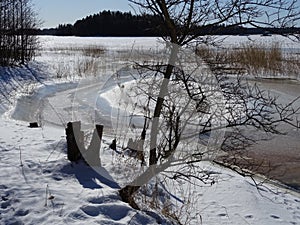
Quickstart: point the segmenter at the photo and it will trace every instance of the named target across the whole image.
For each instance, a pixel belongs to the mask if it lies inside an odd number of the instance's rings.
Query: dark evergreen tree
[[[156,29],[159,27],[160,20],[157,16],[145,15],[132,15],[131,12],[122,12],[118,11],[114,12],[110,11],[102,11],[100,13],[88,16],[80,20],[76,21],[74,25],[59,25],[56,29],[56,35],[65,35],[88,36],[157,36],[160,31]]]

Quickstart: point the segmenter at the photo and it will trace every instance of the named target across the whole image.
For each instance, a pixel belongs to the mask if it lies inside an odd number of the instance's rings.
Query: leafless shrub
[[[190,143],[199,143],[195,141],[186,140],[190,137],[212,134],[211,131],[216,131],[213,144],[223,144],[221,136],[224,128],[234,128],[238,132],[239,127],[252,127],[256,130],[268,133],[277,133],[276,127],[282,123],[291,123],[292,117],[300,111],[293,108],[293,103],[283,106],[277,102],[271,95],[265,93],[255,86],[245,85],[238,81],[231,81],[230,77],[218,76],[209,76],[208,81],[205,76],[208,71],[207,67],[203,68],[203,73],[192,73],[198,70],[191,65],[199,66],[199,60],[191,64],[196,57],[180,57],[180,48],[196,42],[204,44],[212,43],[203,36],[203,32],[212,27],[224,25],[234,27],[238,26],[265,27],[292,27],[299,19],[299,8],[296,0],[288,1],[188,1],[177,0],[167,1],[129,0],[134,4],[138,6],[142,12],[149,13],[156,15],[161,19],[161,24],[157,28],[162,38],[171,43],[167,57],[168,63],[158,62],[151,66],[145,64],[140,66],[160,75],[164,79],[159,83],[158,88],[154,88],[152,82],[148,82],[150,92],[144,91],[146,97],[153,102],[154,109],[149,119],[153,121],[150,129],[148,131],[150,144],[144,148],[149,154],[148,160],[149,166],[143,173],[134,178],[132,182],[121,189],[119,193],[123,201],[129,203],[135,210],[140,208],[134,201],[134,194],[153,177],[167,170],[174,161],[179,160],[174,164],[178,167],[170,171],[174,174],[169,179],[190,182],[191,177],[203,182],[208,182],[210,173],[206,173],[198,164],[204,160],[211,160],[213,154],[206,148],[186,146]],[[217,111],[207,114],[201,111],[201,106],[210,96],[211,105],[215,105]],[[183,132],[189,124],[195,124],[198,130],[188,129],[194,132],[195,136],[185,135],[192,132]],[[226,121],[213,127],[214,115],[219,116]],[[178,70],[177,65],[185,65],[189,61],[188,71]],[[243,137],[242,144],[246,144],[251,141],[259,141]],[[159,95],[154,95],[151,91],[157,89]],[[173,86],[174,93],[166,93]],[[298,128],[300,123],[296,122],[293,126]],[[216,81],[212,82],[212,77],[218,77]],[[184,63],[176,61],[180,59],[184,59]],[[218,91],[222,92],[218,96],[214,96]],[[218,87],[211,86],[214,82]],[[220,149],[216,145],[213,149]],[[209,90],[207,83],[211,84]],[[229,146],[233,148],[240,146]],[[190,51],[187,55],[192,55]],[[178,87],[182,87],[180,92]]]
[[[93,58],[88,58],[84,57],[86,58],[81,58],[76,61],[74,66],[75,74],[79,76],[80,77],[93,75],[94,76],[96,75],[98,67],[98,61]]]
[[[56,78],[60,79],[63,78],[68,78],[70,75],[69,71],[70,71],[69,65],[63,62],[61,62],[54,65],[54,69]]]
[[[33,59],[38,49],[38,41],[36,36],[32,30],[37,29],[39,22],[33,9],[32,4],[30,0],[22,0],[16,1],[4,0],[0,2],[0,66],[7,66],[19,64],[24,64],[28,62]]]

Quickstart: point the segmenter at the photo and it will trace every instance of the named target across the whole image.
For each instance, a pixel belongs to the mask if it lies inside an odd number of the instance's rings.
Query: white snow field
[[[74,225],[91,224],[133,225],[144,224],[176,224],[175,220],[168,218],[145,203],[142,198],[138,200],[144,210],[139,211],[122,202],[118,194],[119,189],[130,182],[133,176],[144,170],[136,160],[113,152],[108,147],[114,137],[111,127],[112,110],[118,106],[119,98],[124,97],[121,92],[114,91],[118,84],[112,75],[125,65],[132,49],[136,48],[146,51],[150,49],[158,51],[165,45],[157,38],[90,38],[41,36],[41,50],[35,61],[25,67],[17,68],[0,68],[0,221],[0,225],[37,224],[70,224]],[[202,185],[193,188],[186,183],[168,183],[160,187],[160,201],[173,206],[171,210],[186,224],[200,224],[209,225],[214,224],[293,225],[300,224],[300,194],[273,182],[266,182],[257,187],[253,180],[205,161],[203,168],[216,177],[216,184]],[[90,129],[94,122],[101,123],[106,127],[100,150],[101,166],[92,168],[82,162],[72,163],[67,160],[65,129],[66,123],[73,120],[82,120],[84,129]],[[92,70],[79,71],[80,64],[91,57],[82,55],[82,47],[98,46],[106,50],[97,60],[102,63],[100,67]],[[246,37],[230,37],[224,42],[229,45]],[[28,127],[29,122],[38,121],[43,127],[33,129]],[[290,49],[300,49],[300,45],[287,41]],[[270,37],[253,36],[251,38],[263,41]],[[85,77],[83,73],[97,73],[92,77]],[[263,182],[263,177],[257,177],[256,183]],[[128,81],[129,77],[124,76],[123,81]],[[287,40],[276,37],[280,40]]]

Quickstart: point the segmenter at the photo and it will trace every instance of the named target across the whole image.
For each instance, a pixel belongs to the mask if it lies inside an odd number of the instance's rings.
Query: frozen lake
[[[56,66],[63,62],[65,66],[73,63],[81,56],[79,52],[75,52],[79,49],[92,46],[97,46],[105,49],[105,53],[98,59],[106,65],[103,70],[99,70],[96,78],[81,79],[77,80],[71,85],[49,86],[44,87],[34,95],[20,100],[13,118],[29,121],[42,117],[45,122],[63,126],[62,121],[77,120],[84,120],[87,128],[92,125],[96,121],[105,125],[111,128],[113,121],[111,121],[112,115],[112,108],[111,104],[116,104],[117,99],[113,99],[109,102],[98,95],[103,89],[105,84],[108,88],[118,85],[111,78],[118,69],[122,68],[130,57],[121,59],[124,55],[118,56],[118,54],[130,53],[135,49],[146,51],[151,50],[158,51],[164,48],[165,45],[160,38],[126,38],[104,37],[64,37],[40,36],[42,47],[41,55],[37,57],[37,61],[47,65],[50,72],[55,74]],[[296,188],[300,188],[300,132],[289,128],[289,133],[285,136],[275,136],[273,140],[260,143],[251,148],[251,156],[259,160],[270,161],[274,167],[271,176],[284,182]],[[284,103],[292,100],[300,95],[300,82],[295,80],[274,79],[252,80],[264,89],[269,90],[275,95],[279,96],[279,100]],[[300,44],[289,39],[280,36],[262,37],[257,35],[248,37],[242,36],[234,36],[226,37],[223,42],[223,47],[232,47],[237,46],[241,43],[246,43],[252,40],[256,42],[270,44],[276,42],[280,42],[280,44],[285,51],[300,54]],[[65,51],[59,55],[63,49],[72,51],[68,56]],[[74,106],[74,98],[77,100]],[[115,67],[110,65],[116,63]],[[298,105],[300,108],[300,102],[298,101]]]
[[[108,175],[122,187],[132,178],[144,170],[136,160],[116,154],[108,147],[113,138],[113,130],[105,129],[100,152],[102,164],[97,173],[82,162],[71,164],[67,159],[66,150],[65,123],[71,120],[84,120],[87,127],[96,120],[107,127],[111,126],[118,113],[112,115],[111,109],[118,106],[124,83],[130,80],[128,63],[131,59],[144,60],[132,54],[135,46],[146,53],[149,49],[159,52],[165,46],[158,38],[91,38],[42,36],[41,41],[42,49],[34,62],[28,68],[10,69],[4,72],[15,76],[11,80],[2,78],[0,95],[2,104],[8,95],[12,104],[0,118],[1,131],[0,136],[0,176],[1,182],[0,189],[2,200],[0,210],[0,223],[9,224],[52,224],[130,224],[156,224],[155,218],[150,217],[142,211],[135,211],[122,201],[115,186],[99,175]],[[203,175],[209,174],[216,177],[216,183],[200,184],[195,187],[187,187],[185,183],[171,183],[164,189],[159,189],[163,196],[170,196],[171,202],[184,218],[196,215],[192,224],[262,224],[267,225],[296,224],[300,222],[299,194],[268,182],[256,187],[251,177],[243,177],[232,171],[204,161],[202,167]],[[264,142],[251,149],[252,156],[259,160],[270,160],[278,170],[274,170],[273,176],[297,188],[300,173],[299,142],[300,138],[298,130],[290,130],[288,136],[275,137],[272,141]],[[283,79],[251,79],[263,88],[271,91],[283,102],[289,101],[300,95],[299,81]],[[106,51],[95,57],[83,56],[83,49],[96,46]],[[248,40],[246,37],[230,37],[223,43],[229,47]],[[277,37],[291,49],[297,53],[299,45]],[[41,121],[43,128],[32,129],[28,128],[28,122]],[[254,36],[259,41],[268,42],[272,37]],[[114,73],[123,67],[123,76]],[[32,71],[39,73],[37,81],[33,75]],[[2,94],[12,92],[12,95]],[[45,75],[45,79],[40,78]],[[185,200],[187,204],[182,204]]]

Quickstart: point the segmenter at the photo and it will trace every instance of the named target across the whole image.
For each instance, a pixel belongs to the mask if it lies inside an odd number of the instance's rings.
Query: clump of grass
[[[77,46],[63,47],[58,47],[50,48],[49,50],[53,52],[55,52],[59,54],[70,55],[78,54],[78,53],[83,55],[84,56],[92,57],[96,58],[99,57],[105,53],[105,48],[101,46],[93,45],[89,45],[91,46],[85,46],[81,47]]]
[[[76,74],[80,77],[86,76],[93,75],[95,76],[98,70],[98,65],[97,61],[93,58],[82,58],[77,60],[74,67],[75,71]]]
[[[208,46],[204,45],[200,45],[202,46],[198,46],[196,50],[196,55],[200,56],[201,58],[205,60],[206,59],[216,58],[215,57],[215,53],[216,53],[213,49]]]
[[[90,76],[96,76],[99,69],[101,63],[98,59],[105,53],[105,49],[101,46],[95,45],[88,46],[76,46],[62,47],[64,48],[56,47],[49,50],[61,55],[66,55],[69,57],[63,57],[55,66],[55,72],[57,78],[72,78]]]
[[[279,43],[273,43],[269,48],[262,44],[257,44],[247,43],[242,45],[236,50],[232,49],[229,55],[231,63],[237,64],[247,69],[248,71],[253,73],[268,72],[283,73],[283,68],[282,64],[284,60],[281,48]]]
[[[205,61],[210,64],[230,64],[229,51],[228,49],[221,48],[211,47],[204,45],[200,45],[202,46],[198,46],[196,50],[196,54],[200,57]]]
[[[92,58],[97,58],[101,56],[105,53],[105,49],[103,47],[99,46],[89,46],[86,48],[82,49],[83,55],[85,56],[94,57]]]
[[[101,63],[98,59],[89,57],[77,57],[77,58],[70,60],[68,60],[62,59],[53,66],[55,72],[56,78],[71,79],[76,79],[76,77],[81,77],[96,76],[101,68],[100,67]]]
[[[290,70],[291,75],[293,75],[297,78],[300,79],[300,72],[299,74],[300,68],[300,53],[295,53],[297,54],[291,53],[287,55],[285,59],[286,68],[289,72]]]
[[[56,78],[60,78],[58,79],[64,78],[68,78],[70,74],[70,69],[69,65],[63,62],[60,62],[56,64],[55,63],[54,68],[56,76]]]
[[[299,76],[300,62],[300,55],[295,54],[291,53],[284,53],[279,43],[275,42],[270,45],[262,43],[258,43],[249,42],[241,44],[238,48],[214,48],[206,46],[201,46],[197,48],[196,53],[206,61],[211,67],[217,65],[217,68],[226,68],[237,69],[237,71],[245,71],[249,74],[255,76],[278,76],[295,77]]]

